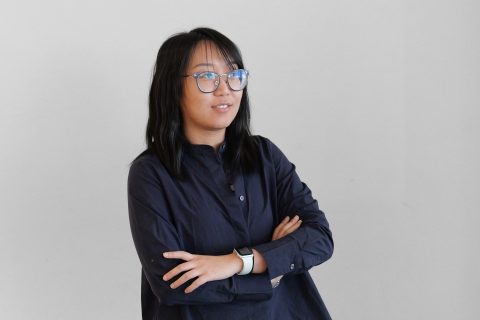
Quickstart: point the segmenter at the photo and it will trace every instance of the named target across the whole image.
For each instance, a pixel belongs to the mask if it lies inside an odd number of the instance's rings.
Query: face
[[[195,78],[190,76],[184,78],[183,89],[183,95],[181,99],[181,108],[183,119],[184,131],[187,138],[194,137],[203,137],[209,135],[224,135],[226,129],[232,122],[238,112],[243,91],[233,91],[228,87],[225,77],[221,77],[219,86],[213,93],[203,93],[198,89]],[[190,75],[197,72],[213,71],[219,74],[227,73],[232,70],[214,44],[206,42],[201,42],[196,47],[191,57],[187,69],[185,73]]]

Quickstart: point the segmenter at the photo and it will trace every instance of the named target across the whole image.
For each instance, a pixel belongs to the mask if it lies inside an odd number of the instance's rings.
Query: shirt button
[[[296,265],[292,264],[290,266],[290,270],[293,270],[295,266]]]
[[[242,194],[239,198],[240,201],[244,201],[245,199],[245,198]]]

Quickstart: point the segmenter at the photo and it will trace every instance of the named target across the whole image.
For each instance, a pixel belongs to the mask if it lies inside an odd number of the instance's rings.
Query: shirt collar
[[[214,148],[212,146],[204,144],[192,144],[187,140],[185,139],[183,144],[187,152],[199,153],[204,154],[209,154],[216,153]],[[219,153],[223,155],[226,149],[226,141],[224,141],[220,146],[218,150]]]

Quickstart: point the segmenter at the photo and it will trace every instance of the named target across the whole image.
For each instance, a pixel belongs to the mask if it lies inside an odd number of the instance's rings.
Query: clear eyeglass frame
[[[242,91],[246,86],[248,82],[249,71],[245,69],[236,69],[227,73],[221,74],[211,71],[198,72],[191,74],[187,74],[183,76],[186,77],[190,76],[193,77],[196,81],[197,88],[204,93],[211,93],[217,90],[220,84],[221,78],[224,77],[228,86],[230,90],[235,91]],[[204,76],[207,80],[211,80],[215,82],[209,83],[214,85],[213,90],[207,90],[201,87],[199,80]],[[241,80],[243,80],[238,88],[234,86],[230,83],[230,78],[240,78],[238,74],[242,75]]]

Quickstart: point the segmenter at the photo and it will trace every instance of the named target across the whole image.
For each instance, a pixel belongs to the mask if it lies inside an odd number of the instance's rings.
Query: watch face
[[[243,256],[245,255],[249,255],[253,254],[253,252],[250,248],[246,247],[242,247],[244,248],[240,248],[236,249],[239,254]]]

